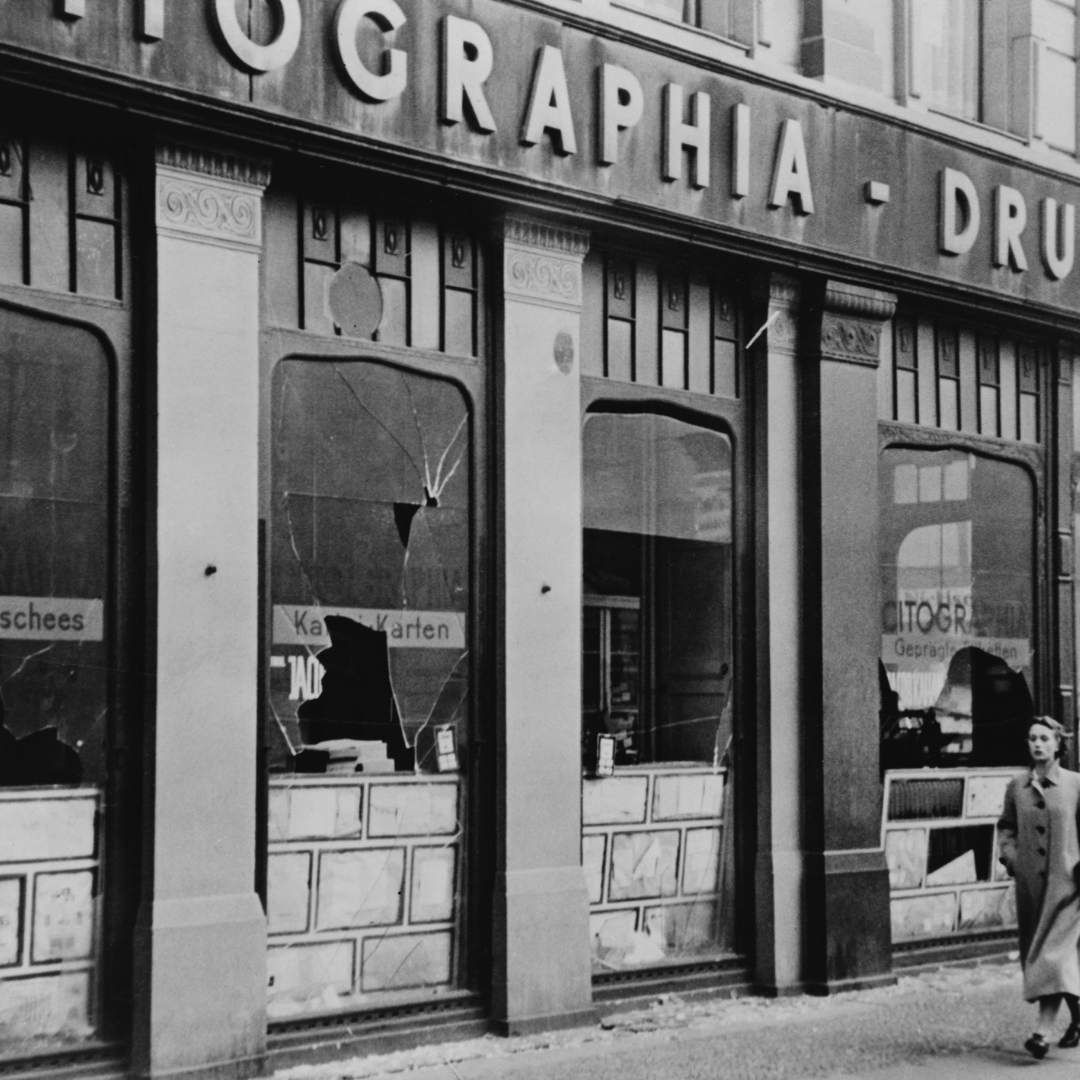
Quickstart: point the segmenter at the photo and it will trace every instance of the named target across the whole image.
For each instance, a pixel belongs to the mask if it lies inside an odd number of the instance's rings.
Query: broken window
[[[469,412],[463,394],[451,383],[376,362],[286,359],[275,368],[272,389],[271,647],[270,664],[270,779],[268,825],[268,1015],[273,1019],[429,998],[460,986],[463,853],[461,820],[471,658],[469,654],[471,449]]]
[[[718,762],[731,736],[732,572],[732,457],[730,440],[722,434],[662,415],[595,413],[587,418],[584,435],[584,494],[583,731],[587,759],[599,733],[615,736],[615,765],[661,762]]]
[[[345,766],[337,759],[356,750],[357,771],[453,771],[470,686],[468,658],[470,445],[469,416],[464,396],[452,384],[378,363],[285,360],[276,367],[273,384],[272,631],[271,680],[273,767],[321,771]]]
[[[1030,474],[1021,466],[962,451],[891,448],[883,452],[880,468],[881,662],[880,666],[882,769],[930,765],[1018,766],[1027,763],[1026,724],[1034,713],[1031,691],[1034,669],[1034,564],[1035,516],[1034,487]]]
[[[87,331],[7,311],[0,320],[0,785],[72,784],[104,781],[106,757],[107,664],[105,596],[109,562],[108,513],[108,361],[100,343]]]

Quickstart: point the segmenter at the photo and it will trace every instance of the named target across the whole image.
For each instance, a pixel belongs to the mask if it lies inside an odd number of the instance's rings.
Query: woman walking
[[[1080,895],[1076,881],[1080,863],[1077,815],[1080,808],[1080,774],[1063,769],[1057,761],[1065,734],[1063,726],[1050,717],[1036,717],[1028,727],[1027,742],[1032,764],[1030,771],[1014,778],[1007,788],[1002,816],[998,824],[1000,839],[1000,859],[1016,882],[1016,898],[1025,999],[1039,1004],[1037,1029],[1023,1045],[1036,1059],[1043,1059],[1049,1050],[1049,1039],[1062,999],[1070,1010],[1070,1023],[1058,1045],[1069,1049],[1080,1044]]]

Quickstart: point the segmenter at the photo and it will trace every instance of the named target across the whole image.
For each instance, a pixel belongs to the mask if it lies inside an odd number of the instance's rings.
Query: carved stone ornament
[[[511,244],[543,249],[581,258],[587,253],[589,246],[589,238],[587,233],[525,218],[509,217],[504,222],[504,239]]]
[[[574,306],[580,305],[582,301],[581,271],[580,262],[561,259],[528,251],[507,248],[505,255],[505,288],[507,293]]]
[[[504,288],[507,295],[561,307],[580,307],[582,300],[581,262],[588,249],[588,235],[582,232],[524,218],[508,217],[503,223],[504,269]]]
[[[250,190],[212,180],[159,169],[157,181],[157,225],[160,230],[246,247],[261,246],[261,197]]]
[[[261,189],[266,187],[270,180],[270,166],[268,161],[222,153],[212,149],[181,144],[162,142],[156,146],[156,158],[158,165],[170,169],[196,173]]]
[[[821,350],[823,357],[848,361],[876,368],[879,363],[882,324],[827,312],[822,315],[821,334]]]

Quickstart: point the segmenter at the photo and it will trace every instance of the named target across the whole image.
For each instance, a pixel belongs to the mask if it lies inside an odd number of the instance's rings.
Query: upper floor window
[[[699,28],[725,37],[732,36],[732,7],[738,0],[615,0],[619,5],[644,11],[649,14]]]
[[[920,99],[930,108],[974,120],[979,120],[981,12],[981,0],[911,0],[911,64],[912,94]]]

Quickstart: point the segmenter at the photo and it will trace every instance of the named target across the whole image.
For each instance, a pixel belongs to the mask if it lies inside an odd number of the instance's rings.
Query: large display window
[[[1033,667],[1035,660],[1035,489],[1032,475],[1021,465],[962,450],[938,450],[894,447],[883,451],[880,468],[882,763],[883,769],[943,765],[997,766],[1026,764],[1025,723],[1033,714]]]
[[[590,889],[594,969],[599,972],[725,951],[732,945],[733,817],[729,765],[732,736],[733,594],[733,445],[727,434],[660,413],[599,411],[588,414],[584,427],[583,538],[583,860]]]
[[[471,418],[466,396],[455,384],[385,363],[361,360],[284,359],[275,366],[271,395],[271,592],[268,910],[268,1009],[271,1020],[437,995],[460,985],[464,784],[461,775],[469,738],[471,559]]]
[[[96,990],[102,868],[98,820],[106,777],[109,716],[109,653],[106,621],[109,574],[109,433],[110,363],[100,340],[88,331],[16,311],[0,311],[0,1057],[75,1044],[94,1035],[99,1022]]]

